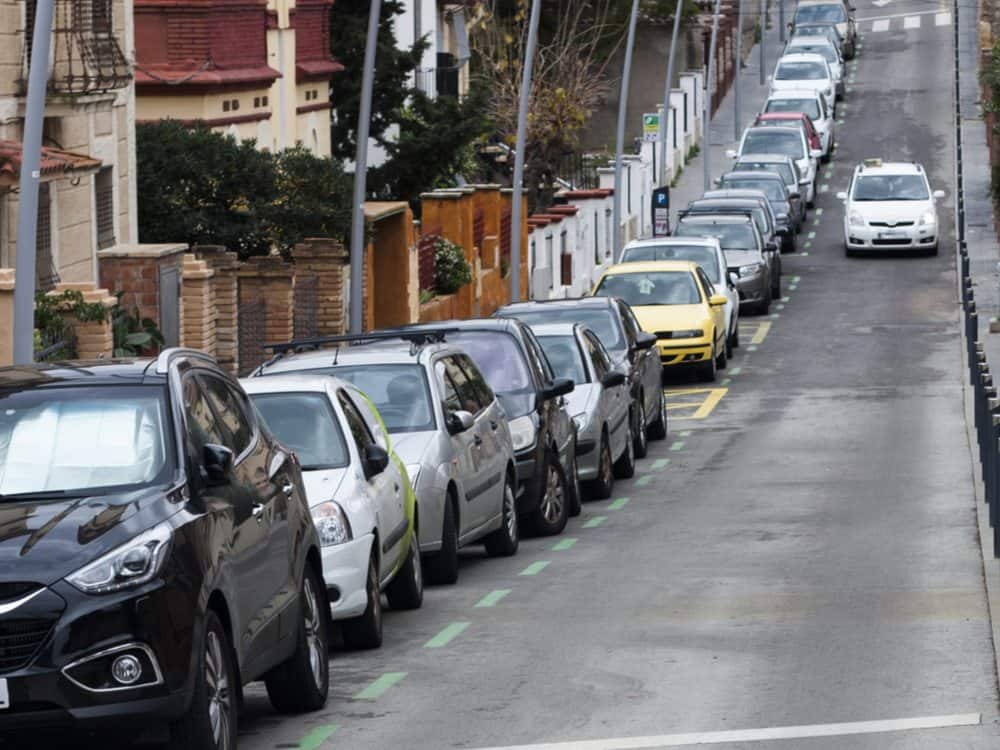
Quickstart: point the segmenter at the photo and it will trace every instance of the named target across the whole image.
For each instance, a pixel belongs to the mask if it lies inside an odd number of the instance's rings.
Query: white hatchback
[[[787,89],[807,89],[815,91],[823,96],[831,112],[835,113],[836,87],[834,76],[825,58],[821,55],[813,53],[802,53],[800,54],[785,54],[778,61],[770,81],[771,91],[775,92]]]
[[[820,137],[824,157],[829,156],[834,148],[835,136],[835,121],[832,110],[827,105],[824,97],[812,89],[783,89],[771,93],[763,108],[762,113],[802,112],[809,116]]]
[[[925,250],[936,255],[939,241],[939,227],[936,202],[946,194],[940,190],[931,191],[924,168],[919,164],[908,162],[883,162],[879,159],[867,159],[855,168],[848,190],[837,194],[837,198],[845,204],[844,219],[845,251],[849,255],[863,251]]]

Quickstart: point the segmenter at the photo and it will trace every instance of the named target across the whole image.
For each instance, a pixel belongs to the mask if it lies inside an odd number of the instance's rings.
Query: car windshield
[[[573,335],[550,336],[536,336],[557,378],[568,378],[579,384],[589,382],[589,378],[583,363],[582,356],[578,343]]]
[[[929,196],[926,184],[922,175],[906,174],[904,175],[878,175],[862,176],[857,180],[852,197],[853,201],[914,201],[927,200]]]
[[[847,15],[843,3],[835,3],[816,5],[805,5],[798,8],[794,18],[794,24],[800,24],[814,22],[845,23],[847,20]]]
[[[816,23],[812,24],[800,24],[795,26],[794,31],[797,36],[821,36],[838,45],[842,41],[840,35],[836,27],[833,23]]]
[[[572,306],[574,307],[540,305],[536,307],[509,313],[500,312],[501,314],[513,316],[530,325],[546,323],[581,323],[595,332],[608,351],[620,351],[625,349],[626,345],[615,315],[611,309],[603,307]]]
[[[818,61],[806,60],[801,61],[784,61],[780,62],[774,76],[776,80],[823,80],[828,78],[827,67]]]
[[[690,271],[652,271],[648,272],[624,272],[605,276],[595,291],[596,296],[617,296],[634,307],[654,305],[680,305],[695,304],[701,301],[701,296],[693,276]]]
[[[7,392],[0,390],[0,501],[9,496],[49,493],[70,496],[132,490],[169,481],[173,454],[165,398],[161,387],[141,386],[116,386],[26,390]]]
[[[774,201],[784,201],[786,198],[782,183],[777,180],[769,179],[756,180],[751,178],[723,178],[722,188],[727,189],[751,189],[763,191],[769,200]]]
[[[801,112],[806,114],[814,121],[821,119],[821,113],[818,100],[814,98],[806,98],[792,99],[772,99],[767,102],[765,108],[765,112],[772,113],[795,112]]]
[[[282,443],[295,452],[303,470],[323,470],[346,467],[350,460],[342,430],[327,396],[323,393],[305,392],[289,392],[285,393],[264,393],[251,395],[251,399],[269,428]]]
[[[390,433],[427,431],[436,428],[428,384],[423,367],[418,364],[390,364],[341,365],[326,371],[351,383],[365,393],[374,403]]]
[[[789,164],[780,162],[764,162],[738,161],[734,167],[734,171],[760,171],[776,173],[781,177],[786,185],[795,185],[797,181],[794,172]]]
[[[716,249],[703,245],[671,245],[647,245],[626,249],[620,262],[633,262],[659,260],[690,260],[696,262],[704,269],[710,280],[714,283],[720,283],[720,272]]]
[[[500,331],[485,331],[463,330],[448,335],[448,341],[464,349],[476,364],[491,387],[497,394],[506,396],[530,393],[534,391],[534,385],[523,353],[513,335]]]
[[[763,234],[768,233],[768,219],[764,210],[759,203],[754,203],[752,206],[737,199],[732,201],[728,201],[722,200],[703,204],[695,210],[716,213],[727,213],[731,211],[750,211],[759,231]]]
[[[731,249],[754,250],[758,249],[752,226],[748,223],[718,223],[683,221],[678,224],[674,234],[679,237],[688,236],[710,237],[717,239],[724,250]]]
[[[783,131],[775,128],[754,129],[748,132],[742,146],[742,153],[748,154],[757,153],[782,154],[798,158],[804,158],[802,133],[789,130]]]
[[[789,47],[789,52],[817,54],[822,55],[830,64],[838,63],[839,59],[837,53],[830,45],[818,44],[796,44]]]

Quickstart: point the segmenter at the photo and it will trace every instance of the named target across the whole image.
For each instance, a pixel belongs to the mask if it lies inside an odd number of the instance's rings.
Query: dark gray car
[[[802,218],[796,206],[794,206],[784,181],[779,174],[766,171],[743,171],[726,173],[717,181],[721,190],[739,190],[750,189],[764,192],[770,203],[779,227],[788,227],[794,235],[800,233],[802,228]],[[783,250],[794,251],[795,247],[794,236],[785,239],[786,244]]]

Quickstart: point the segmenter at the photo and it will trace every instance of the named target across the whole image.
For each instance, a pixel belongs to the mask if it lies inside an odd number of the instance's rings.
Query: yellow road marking
[[[671,415],[671,420],[675,421],[682,420],[700,420],[708,417],[728,392],[728,388],[712,388],[704,389],[665,390],[664,394],[668,401],[666,408],[671,411],[682,410],[687,410],[692,413],[682,416]],[[698,397],[693,401],[683,400],[690,395]],[[668,403],[672,398],[676,399],[676,403]]]
[[[760,323],[750,342],[751,345],[758,345],[762,343],[771,329],[772,323],[765,321]]]

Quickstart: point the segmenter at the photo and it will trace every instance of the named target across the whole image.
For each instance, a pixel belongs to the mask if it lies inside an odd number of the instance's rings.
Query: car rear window
[[[530,326],[547,323],[580,323],[585,325],[596,333],[606,348],[613,351],[623,349],[625,345],[619,325],[612,310],[606,307],[592,307],[580,306],[568,307],[543,305],[533,309],[518,310],[516,314],[500,312],[506,317],[515,317]]]
[[[825,80],[828,76],[826,67],[817,61],[806,61],[784,61],[780,62],[774,76],[776,80]]]
[[[796,185],[796,178],[790,165],[786,163],[776,162],[764,162],[742,161],[737,162],[734,167],[734,171],[758,171],[771,172],[780,175],[786,185]]]
[[[768,199],[774,201],[785,200],[785,193],[782,185],[778,180],[770,179],[755,180],[750,178],[730,179],[732,178],[723,178],[722,185],[724,189],[748,189],[761,190],[767,195]]]
[[[575,337],[571,335],[545,335],[537,338],[557,378],[567,378],[573,380],[576,384],[590,382],[582,357],[582,353]]]
[[[759,130],[753,130],[747,133],[742,148],[742,153],[749,154],[755,153],[762,154],[783,154],[798,159],[803,157],[803,140],[800,132],[790,131],[784,131],[774,128],[768,128]]]
[[[802,112],[809,116],[813,121],[820,119],[821,114],[818,100],[814,98],[810,99],[805,98],[795,99],[772,99],[767,102],[765,108],[765,112],[772,113],[795,112]]]
[[[749,223],[721,223],[686,221],[681,221],[676,228],[674,234],[680,237],[709,237],[717,239],[724,250],[757,250],[758,248],[753,228]]]

